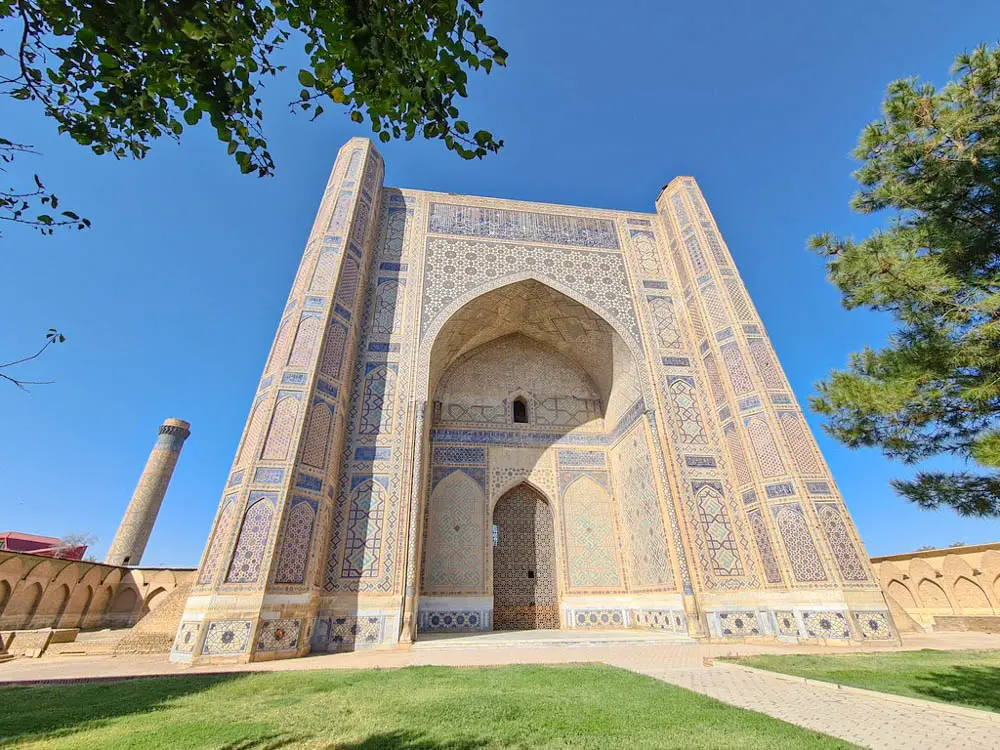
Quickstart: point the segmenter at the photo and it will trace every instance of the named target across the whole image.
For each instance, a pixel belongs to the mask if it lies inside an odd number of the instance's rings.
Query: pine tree
[[[854,174],[860,186],[851,206],[861,214],[888,213],[888,225],[859,242],[826,234],[811,238],[810,247],[826,258],[830,280],[841,290],[844,307],[888,312],[899,325],[884,347],[852,353],[846,370],[834,371],[811,400],[813,408],[829,418],[824,429],[845,446],[879,446],[886,456],[911,464],[945,453],[967,460],[967,469],[958,472],[922,471],[911,481],[893,480],[896,492],[924,508],[950,506],[965,516],[1000,516],[1000,217],[1000,48],[981,47],[958,57],[953,68],[954,79],[940,89],[910,78],[889,85],[880,119],[864,128],[855,155],[862,165]]]

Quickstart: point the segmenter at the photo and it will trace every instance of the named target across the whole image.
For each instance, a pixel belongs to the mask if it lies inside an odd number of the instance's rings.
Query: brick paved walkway
[[[936,750],[1000,748],[1000,716],[993,717],[986,712],[969,710],[958,712],[951,707],[925,701],[908,700],[903,701],[866,691],[840,689],[832,685],[809,683],[793,677],[729,666],[708,668],[639,670],[654,677],[740,707],[764,713],[776,718],[868,747],[880,750]]]
[[[343,668],[389,668],[416,665],[470,666],[533,663],[601,662],[635,671],[702,694],[875,749],[935,750],[1000,748],[1000,715],[930,702],[849,689],[715,662],[709,666],[716,657],[772,653],[843,653],[849,651],[913,650],[923,648],[952,649],[1000,649],[1000,637],[980,634],[931,634],[905,637],[903,647],[870,645],[860,649],[776,644],[704,644],[651,637],[648,641],[631,635],[621,639],[598,633],[567,638],[557,632],[552,637],[516,635],[516,646],[499,637],[428,640],[408,651],[365,651],[225,667],[191,667],[169,663],[163,656],[127,657],[70,657],[14,660],[0,665],[0,683],[234,671],[274,671]]]

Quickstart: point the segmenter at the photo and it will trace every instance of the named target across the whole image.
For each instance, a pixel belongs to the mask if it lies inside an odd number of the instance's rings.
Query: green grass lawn
[[[950,651],[923,650],[907,652],[824,655],[761,655],[731,660],[745,665],[782,673],[906,696],[941,701],[975,708],[1000,711],[1000,651]]]
[[[382,671],[312,671],[149,678],[117,682],[0,689],[0,748],[224,748],[228,750],[259,750],[290,747],[333,748],[403,748],[409,750],[470,750],[481,748],[845,748],[849,744],[623,670],[600,665],[490,667],[486,668],[417,667]]]

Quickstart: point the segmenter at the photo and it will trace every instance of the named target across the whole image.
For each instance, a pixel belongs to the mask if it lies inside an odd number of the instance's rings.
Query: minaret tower
[[[168,417],[159,428],[157,440],[146,464],[105,560],[106,565],[138,565],[144,551],[185,440],[190,434],[188,422]]]

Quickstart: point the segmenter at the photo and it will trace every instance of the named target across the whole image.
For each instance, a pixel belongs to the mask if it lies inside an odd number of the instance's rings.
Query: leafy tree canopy
[[[353,122],[368,123],[381,142],[418,137],[440,140],[464,159],[481,158],[500,149],[504,142],[462,120],[455,101],[467,96],[468,72],[505,65],[507,53],[481,23],[483,0],[244,0],[0,0],[0,96],[38,106],[57,123],[58,130],[97,154],[110,154],[117,158],[143,158],[157,138],[179,139],[186,128],[207,120],[244,174],[273,175],[275,166],[264,135],[261,91],[265,80],[285,70],[275,59],[289,43],[301,43],[309,64],[296,73],[302,91],[289,108],[318,118],[331,103],[344,107]],[[65,208],[37,174],[13,184],[7,182],[17,160],[34,153],[31,146],[0,135],[0,222],[31,226],[49,235],[58,227],[87,228],[89,220]],[[0,378],[22,386],[31,382],[0,372]],[[33,359],[37,355],[0,365],[0,370]]]
[[[890,83],[881,118],[864,129],[855,155],[862,165],[854,174],[860,186],[851,206],[861,214],[885,213],[890,217],[886,227],[859,241],[824,234],[811,239],[811,247],[826,259],[830,280],[840,289],[844,305],[889,313],[899,326],[882,349],[867,348],[852,355],[846,370],[836,371],[819,385],[811,405],[827,417],[826,431],[846,446],[878,446],[889,457],[911,464],[947,453],[966,460],[967,470],[921,472],[911,481],[895,480],[892,485],[901,495],[925,508],[949,506],[966,516],[1000,516],[1000,209],[1000,48],[981,47],[956,59],[953,80],[939,89],[911,78]]]
[[[122,158],[143,158],[156,138],[178,138],[186,128],[207,119],[244,173],[273,174],[274,164],[262,129],[261,89],[266,79],[284,70],[274,59],[291,40],[302,44],[309,64],[297,73],[302,92],[290,108],[319,116],[330,102],[345,107],[354,122],[368,122],[381,141],[419,136],[439,140],[466,160],[500,150],[504,142],[462,120],[455,99],[467,96],[468,72],[505,64],[507,53],[481,23],[481,0],[270,0],[0,0],[0,95],[41,105],[61,131],[95,152]],[[63,223],[84,228],[87,222],[72,212],[58,210],[58,202],[37,177],[27,188],[0,188],[0,220],[32,224],[46,232]],[[14,158],[31,147],[0,137],[0,169],[8,170]]]

